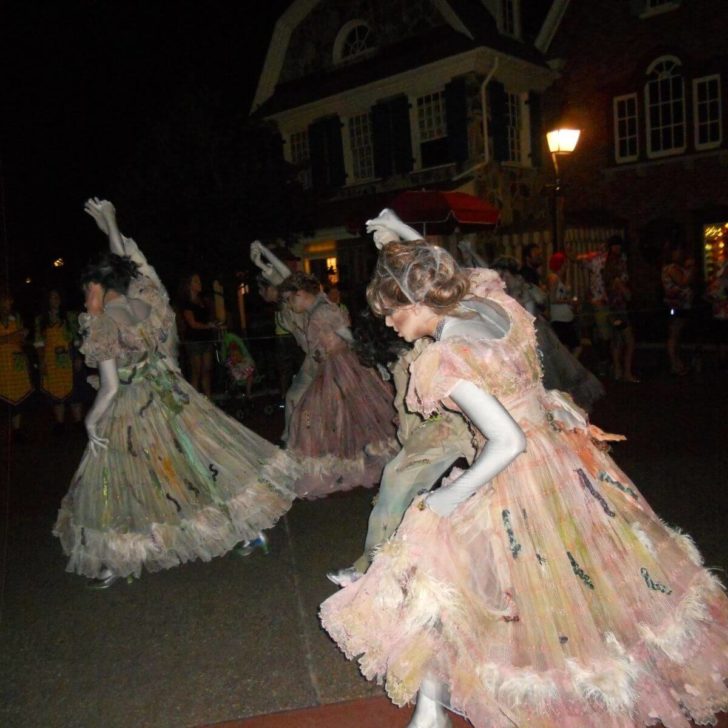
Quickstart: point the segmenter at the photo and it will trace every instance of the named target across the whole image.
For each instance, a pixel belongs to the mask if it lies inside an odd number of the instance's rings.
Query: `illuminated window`
[[[349,134],[353,168],[353,178],[358,181],[374,178],[374,163],[372,137],[371,114],[367,113],[349,118]]]
[[[707,149],[719,146],[722,140],[721,117],[720,75],[713,75],[693,80],[693,96],[695,129],[694,127],[696,149]]]
[[[639,152],[638,127],[638,113],[637,96],[635,93],[617,97],[613,101],[614,129],[615,158],[617,162],[628,162],[637,160]]]
[[[673,57],[662,57],[654,62],[648,69],[645,90],[645,100],[647,123],[647,149],[649,157],[659,157],[684,152],[686,145],[685,114],[685,90],[680,61]]]

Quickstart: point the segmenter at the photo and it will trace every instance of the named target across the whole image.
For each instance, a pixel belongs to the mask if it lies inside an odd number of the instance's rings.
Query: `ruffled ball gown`
[[[67,571],[98,579],[105,568],[120,576],[139,575],[143,569],[153,572],[197,559],[206,561],[226,553],[241,540],[253,539],[262,530],[270,527],[289,509],[295,496],[291,486],[299,472],[290,456],[223,413],[185,381],[178,370],[173,352],[174,316],[163,288],[153,273],[133,279],[126,297],[114,300],[114,305],[123,309],[142,302],[149,306],[149,317],[133,326],[120,325],[107,310],[99,316],[82,315],[79,320],[85,336],[81,350],[89,366],[115,358],[119,376],[119,391],[98,425],[98,435],[109,439],[108,447],[95,455],[87,447],[67,495],[63,499],[53,531],[69,558]]]
[[[460,380],[470,381],[497,397],[525,432],[528,449],[447,518],[441,518],[420,498],[409,508],[396,534],[380,549],[366,575],[326,600],[321,609],[322,623],[349,658],[358,658],[364,676],[384,682],[390,698],[399,706],[414,698],[425,676],[441,682],[449,693],[448,706],[465,716],[477,728],[625,728],[663,724],[668,728],[688,728],[690,718],[699,724],[715,724],[715,713],[728,708],[728,600],[718,579],[706,569],[690,537],[665,525],[606,451],[606,434],[589,424],[568,397],[543,389],[531,315],[506,295],[486,285],[484,294],[510,317],[509,333],[497,340],[456,337],[434,342],[412,365],[408,406],[426,415],[456,405],[447,397]]]
[[[300,497],[315,498],[360,486],[372,487],[380,482],[383,467],[398,449],[395,434],[394,392],[375,370],[363,366],[347,342],[337,332],[349,327],[348,315],[321,294],[309,314],[306,331],[306,360],[302,368],[311,371],[311,381],[293,410],[289,429],[288,450],[302,467],[303,474],[296,483],[295,489]]]

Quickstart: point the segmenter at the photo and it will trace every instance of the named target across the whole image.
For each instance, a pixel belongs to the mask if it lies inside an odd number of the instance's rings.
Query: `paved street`
[[[65,573],[61,548],[50,532],[56,510],[86,443],[81,431],[53,439],[46,411],[35,409],[29,417],[32,441],[12,449],[3,495],[3,598],[0,631],[0,725],[10,728],[103,728],[202,726],[281,710],[381,694],[361,677],[317,625],[317,606],[334,588],[323,576],[327,570],[348,564],[361,548],[372,493],[361,490],[319,501],[298,503],[271,533],[271,553],[242,559],[232,554],[208,564],[196,563],[97,592],[85,590],[83,578]],[[592,417],[603,429],[628,435],[628,442],[616,446],[616,457],[664,519],[692,533],[710,565],[723,569],[728,565],[725,523],[728,510],[728,425],[726,415],[728,384],[726,373],[707,364],[701,378],[672,379],[644,365],[641,385],[609,384],[608,396]],[[266,416],[260,407],[246,424],[272,439],[278,436],[280,415]],[[3,462],[8,451],[4,436]]]

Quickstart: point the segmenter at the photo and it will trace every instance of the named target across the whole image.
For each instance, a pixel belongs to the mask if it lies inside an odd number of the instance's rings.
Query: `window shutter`
[[[391,140],[393,147],[392,161],[395,173],[409,173],[413,167],[412,144],[409,110],[409,101],[405,95],[393,99],[389,102],[391,118]]]
[[[318,119],[310,125],[308,131],[312,186],[318,190],[325,188],[327,179],[326,139],[327,133],[327,119]]]
[[[506,95],[504,85],[497,81],[491,81],[488,87],[488,91],[490,114],[489,124],[491,133],[493,140],[493,152],[495,161],[502,161],[508,159],[508,144],[506,124]]]
[[[386,101],[373,106],[371,111],[372,117],[372,137],[375,177],[383,179],[389,177],[392,173],[392,166],[389,127],[389,115]]]
[[[342,144],[341,123],[338,116],[320,118],[309,126],[309,149],[311,164],[311,175],[313,187],[320,191],[324,191],[343,186],[345,182],[345,173]]]
[[[543,128],[541,112],[541,95],[534,92],[530,92],[528,98],[528,104],[530,127],[530,156],[532,167],[540,167],[542,163]]]
[[[469,157],[467,126],[467,107],[466,80],[463,76],[454,79],[445,86],[445,99],[449,155],[451,160],[458,162],[466,161]]]
[[[346,176],[343,153],[342,140],[342,126],[340,117],[337,115],[327,119],[327,138],[328,162],[329,166],[328,170],[327,179],[329,187],[333,188],[337,188],[341,187],[345,184]]]

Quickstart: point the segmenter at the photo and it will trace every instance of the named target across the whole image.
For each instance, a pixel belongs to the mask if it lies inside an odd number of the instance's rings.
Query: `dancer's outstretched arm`
[[[99,363],[100,386],[93,404],[85,418],[85,427],[88,435],[91,452],[95,455],[99,454],[100,450],[108,448],[108,439],[100,437],[97,432],[97,424],[108,409],[117,393],[119,384],[118,373],[115,360],[109,359]]]
[[[150,279],[164,291],[164,287],[155,270],[149,263],[134,240],[121,234],[117,223],[115,207],[110,201],[94,197],[86,201],[84,208],[85,212],[93,218],[100,230],[108,236],[110,250],[113,254],[130,257],[139,267],[139,272]]]
[[[377,248],[381,249],[385,245],[391,242],[398,241],[411,241],[420,240],[424,237],[413,228],[405,223],[398,217],[394,211],[388,208],[384,208],[377,217],[366,221],[366,228],[368,233],[373,233],[373,238]]]
[[[284,280],[291,275],[292,272],[288,266],[276,256],[265,246],[260,241],[256,240],[251,244],[250,253],[251,259],[262,272],[265,278],[274,285],[278,285]]]
[[[467,471],[451,484],[439,489],[427,497],[427,505],[441,516],[449,516],[456,507],[489,482],[512,462],[526,448],[526,439],[521,429],[508,412],[494,396],[481,389],[471,382],[461,380],[449,396],[472,423],[488,440],[482,452]]]

